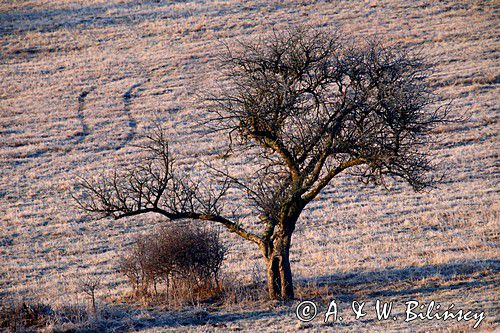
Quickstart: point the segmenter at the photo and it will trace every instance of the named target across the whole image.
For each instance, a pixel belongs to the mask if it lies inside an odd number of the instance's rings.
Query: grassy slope
[[[398,185],[390,194],[374,187],[362,188],[347,179],[340,180],[306,211],[294,239],[292,259],[300,297],[335,297],[347,302],[353,299],[434,300],[487,311],[483,329],[498,326],[498,229],[498,44],[498,9],[491,3],[416,2],[411,4],[397,1],[350,3],[318,1],[151,1],[138,5],[128,1],[51,1],[35,0],[22,2],[0,1],[0,287],[3,294],[34,294],[57,303],[74,302],[73,281],[75,273],[102,274],[106,287],[100,292],[103,300],[124,294],[123,278],[113,272],[118,250],[127,245],[135,234],[151,229],[151,218],[117,221],[90,221],[73,208],[67,192],[75,174],[105,169],[107,165],[125,164],[136,155],[131,145],[153,120],[164,119],[171,129],[173,145],[181,163],[193,163],[197,155],[216,155],[223,145],[219,138],[203,135],[192,123],[203,118],[203,111],[198,109],[192,94],[203,89],[211,82],[215,55],[223,42],[268,31],[271,25],[298,22],[341,27],[344,33],[418,45],[437,66],[432,81],[443,96],[452,100],[456,112],[466,110],[472,115],[466,123],[441,128],[442,143],[435,150],[448,179],[439,189],[418,195]],[[210,316],[212,322],[224,322],[230,328],[289,330],[299,328],[290,308],[269,309],[264,303],[249,312],[243,309],[219,310]],[[251,281],[262,266],[256,249],[229,236],[231,254],[226,268],[243,281]],[[372,318],[334,328],[395,330],[402,329],[471,328],[470,323],[426,322],[411,326],[401,322],[377,323]],[[319,319],[309,329],[324,329]],[[203,329],[212,326],[186,326],[186,330]],[[172,322],[161,317],[158,325]]]

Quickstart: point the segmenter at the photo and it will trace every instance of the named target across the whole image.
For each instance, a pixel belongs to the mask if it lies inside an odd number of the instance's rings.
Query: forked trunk
[[[269,244],[266,257],[268,284],[268,291],[270,299],[279,300],[290,300],[294,298],[294,293],[293,282],[289,258],[289,254],[291,235],[287,235],[277,238],[275,238],[273,244]]]

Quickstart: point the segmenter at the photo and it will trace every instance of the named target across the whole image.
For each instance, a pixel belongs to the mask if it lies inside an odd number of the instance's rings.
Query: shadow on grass
[[[401,268],[389,268],[372,271],[355,271],[342,274],[336,274],[306,279],[296,279],[296,288],[305,291],[316,291],[319,298],[331,295],[340,301],[349,302],[363,295],[363,299],[367,301],[382,296],[392,297],[423,294],[444,290],[464,289],[495,285],[499,284],[498,280],[493,277],[500,272],[500,260],[477,260],[436,265],[416,266]],[[275,309],[234,312],[210,312],[195,309],[175,312],[151,312],[146,314],[134,315],[127,309],[113,319],[101,322],[95,331],[110,331],[131,332],[140,329],[171,328],[186,326],[210,325],[215,328],[224,327],[228,324],[248,320],[256,320],[273,317],[292,316],[295,302]],[[306,294],[303,298],[314,299]]]
[[[137,10],[142,4],[138,2],[129,2],[125,3],[82,6],[73,8],[55,9],[38,9],[34,6],[21,11],[16,10],[0,13],[0,36],[3,36],[14,33],[23,33],[29,31],[52,32],[62,28],[70,29],[81,28],[86,26],[103,27],[119,24],[129,24],[142,21],[146,18],[154,18],[160,15],[166,15],[165,12],[158,13],[129,15],[131,11]],[[159,3],[151,2],[147,4],[154,9],[162,6]],[[113,15],[107,14],[115,11],[119,11]]]
[[[175,7],[176,1],[166,1],[151,0],[147,1],[121,1],[116,3],[104,2],[102,4],[75,6],[69,8],[39,9],[35,6],[27,6],[23,9],[0,12],[0,37],[33,31],[43,33],[54,32],[61,29],[74,30],[72,29],[99,28],[113,26],[129,26],[139,24],[146,21],[173,20],[193,16],[207,11],[207,7],[201,7],[196,9],[179,7]],[[230,9],[213,5],[211,9],[214,15],[220,16],[231,13]],[[29,48],[15,51],[18,53],[35,54],[42,51],[38,48]],[[260,7],[266,7],[265,3],[254,5],[256,11]]]
[[[342,301],[352,301],[362,295],[366,298],[374,298],[382,296],[400,296],[430,293],[443,290],[465,289],[500,284],[496,279],[491,279],[492,275],[500,273],[500,260],[475,260],[460,262],[448,263],[435,265],[415,266],[400,268],[385,268],[381,270],[367,271],[355,271],[344,273],[297,280],[296,287],[303,288],[306,293],[314,288],[326,294],[331,295]]]
[[[126,310],[119,314],[115,313],[114,318],[109,318],[95,322],[90,328],[77,330],[80,332],[133,332],[144,329],[176,328],[208,325],[214,328],[223,328],[228,324],[246,320],[256,320],[286,315],[290,312],[286,310],[260,310],[232,313],[212,313],[202,310],[181,311],[177,312],[157,313],[151,313],[139,315],[135,315]],[[110,307],[110,311],[120,311]]]

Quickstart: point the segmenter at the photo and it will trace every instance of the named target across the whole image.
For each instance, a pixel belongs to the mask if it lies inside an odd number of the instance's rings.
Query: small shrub
[[[89,297],[90,303],[92,310],[93,315],[97,317],[96,297],[96,293],[101,285],[101,280],[99,276],[90,276],[86,276],[80,277],[78,284],[79,284],[79,290],[84,293]]]
[[[140,237],[136,241],[131,251],[122,257],[120,261],[119,269],[128,279],[134,291],[135,297],[148,297],[152,295],[159,296],[158,285],[162,285],[167,302],[174,300],[182,302],[187,300],[192,301],[210,298],[220,289],[220,270],[226,251],[220,240],[218,232],[212,229],[202,228],[189,225],[172,225],[159,229],[156,233]]]
[[[0,303],[0,330],[8,332],[18,332],[27,331],[28,329],[39,328],[48,324],[53,314],[52,308],[48,305],[40,303],[34,303],[22,301],[5,300]]]

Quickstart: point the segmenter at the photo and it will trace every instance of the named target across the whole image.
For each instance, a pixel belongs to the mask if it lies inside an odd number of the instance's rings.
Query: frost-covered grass
[[[224,42],[256,36],[273,26],[297,22],[341,27],[344,33],[359,37],[376,37],[388,43],[407,43],[418,47],[436,66],[431,80],[442,96],[453,101],[453,110],[471,115],[465,122],[442,127],[438,132],[441,141],[434,151],[446,176],[445,182],[432,192],[414,193],[404,186],[396,186],[390,193],[375,187],[364,187],[346,177],[337,181],[304,213],[292,243],[292,262],[299,298],[341,299],[346,307],[353,298],[372,302],[376,299],[436,301],[485,311],[486,318],[480,328],[494,330],[500,320],[497,300],[499,295],[498,114],[499,79],[498,6],[493,2],[409,2],[392,0],[380,2],[292,1],[157,1],[47,0],[0,1],[0,297],[33,297],[55,305],[81,303],[84,296],[73,291],[78,274],[102,275],[103,285],[98,294],[103,307],[121,306],[110,328],[157,330],[216,330],[281,331],[338,329],[367,331],[468,330],[472,324],[436,321],[406,324],[401,321],[380,323],[371,318],[361,321],[347,320],[342,325],[324,326],[319,319],[302,326],[293,316],[293,304],[284,306],[258,302],[164,312],[114,304],[128,291],[124,278],[115,271],[118,254],[139,233],[146,232],[162,221],[153,216],[121,220],[93,220],[76,210],[68,194],[75,174],[90,173],[125,164],[138,155],[132,145],[154,120],[164,120],[171,133],[172,145],[180,164],[194,164],[197,158],[216,159],[224,145],[223,137],[207,135],[195,124],[204,117],[194,94],[205,90],[214,77],[217,55]],[[265,278],[259,249],[228,234],[229,255],[225,270],[244,284]],[[241,161],[239,173],[249,168]]]

